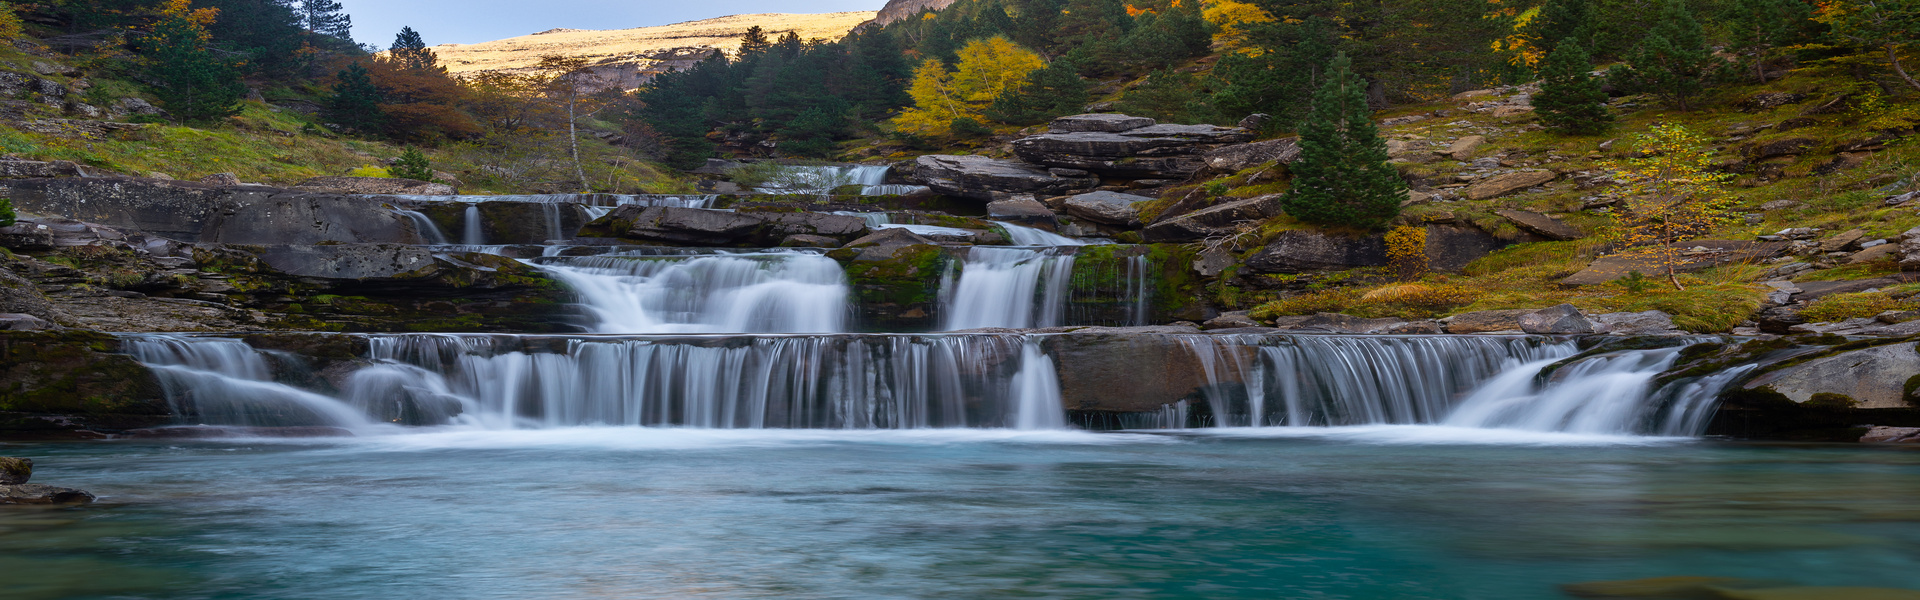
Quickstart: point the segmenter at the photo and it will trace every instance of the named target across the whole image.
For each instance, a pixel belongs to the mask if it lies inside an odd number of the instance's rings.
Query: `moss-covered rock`
[[[74,437],[88,431],[106,431],[149,426],[167,421],[170,414],[154,374],[128,356],[114,353],[120,349],[116,337],[96,332],[71,330],[58,332],[0,332],[0,438]]]
[[[897,248],[887,257],[876,259],[856,248],[841,249],[828,255],[841,262],[852,290],[852,301],[856,304],[856,326],[867,332],[905,331],[927,331],[937,328],[937,315],[941,277],[954,259],[945,248],[935,245],[917,244]]]

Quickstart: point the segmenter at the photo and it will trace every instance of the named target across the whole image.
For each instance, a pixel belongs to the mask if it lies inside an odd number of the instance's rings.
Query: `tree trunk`
[[[576,99],[570,95],[568,102],[569,128],[569,141],[571,152],[571,157],[576,171],[576,175],[580,185],[580,193],[592,193],[584,171],[580,156],[577,132]]]
[[[1885,46],[1888,58],[1895,73],[1909,85],[1916,90],[1920,90],[1920,82],[1918,82],[1909,74],[1905,71],[1900,62],[1896,50],[1896,44],[1888,42]]]

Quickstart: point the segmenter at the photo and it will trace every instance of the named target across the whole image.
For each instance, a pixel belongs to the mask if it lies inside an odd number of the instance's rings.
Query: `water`
[[[588,257],[555,257],[541,260],[543,267],[576,293],[598,321],[594,331],[602,333],[831,333],[844,331],[849,289],[838,262],[818,254],[794,251],[685,254],[667,249],[668,255],[646,249]]]
[[[424,214],[414,210],[396,210],[397,213],[409,219],[424,242],[428,244],[440,245],[449,244],[449,240],[434,222]]]
[[[1671,367],[1682,348],[1618,352],[1567,365],[1546,384],[1536,382],[1541,371],[1558,360],[1550,358],[1511,368],[1478,389],[1447,417],[1444,424],[1477,428],[1502,428],[1600,434],[1697,435],[1706,429],[1723,387],[1751,370],[1752,366],[1734,367],[1699,380],[1687,381],[1662,392],[1659,402],[1647,402],[1654,378]]]
[[[1532,600],[1561,598],[1560,583],[1668,576],[1718,576],[1812,585],[1920,588],[1920,453],[1871,448],[1594,439],[1516,443],[1421,443],[1413,431],[1334,427],[1315,437],[1166,436],[959,430],[845,432],[573,428],[510,432],[459,430],[330,440],[10,444],[4,453],[35,459],[38,481],[85,488],[103,496],[100,505],[60,510],[0,510],[0,595],[15,600],[110,597],[272,599],[926,598]]]
[[[420,202],[460,202],[465,203],[496,202],[518,202],[552,204],[574,204],[590,207],[608,208],[629,205],[653,207],[711,208],[719,196],[713,195],[615,194],[531,194],[525,195],[397,195],[390,198]]]
[[[780,171],[756,188],[756,192],[772,194],[829,194],[836,188],[847,185],[862,185],[862,195],[910,195],[928,192],[929,188],[922,186],[890,184],[884,182],[891,167],[851,164],[836,165],[793,165],[783,166]]]
[[[1074,255],[1048,248],[1016,248],[976,246],[969,249],[965,263],[958,266],[957,276],[951,271],[944,276],[942,284],[941,328],[948,331],[993,327],[1006,328],[1036,328],[1062,325],[1073,269]]]
[[[483,246],[487,245],[485,237],[483,217],[477,203],[468,205],[464,212],[462,241],[461,245],[472,246]]]
[[[1039,229],[1022,226],[1004,222],[994,222],[1007,232],[1013,245],[1022,246],[1056,247],[1063,246],[1079,246],[1087,244],[1078,240]]]
[[[304,366],[298,357],[257,351],[240,340],[159,335],[129,337],[124,351],[153,370],[175,414],[194,414],[204,423],[246,426],[327,426],[352,427],[370,424],[365,414],[324,395],[276,382],[276,372],[294,371],[304,376]]]

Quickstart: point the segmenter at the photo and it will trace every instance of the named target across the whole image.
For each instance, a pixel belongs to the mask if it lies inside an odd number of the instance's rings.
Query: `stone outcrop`
[[[1135,225],[1138,220],[1137,204],[1152,201],[1149,197],[1106,191],[1099,191],[1070,197],[1061,204],[1066,212],[1072,216],[1108,225]]]
[[[1175,125],[1155,124],[1154,120],[1123,115],[1095,114],[1064,117],[1055,120],[1047,133],[1016,140],[1013,144],[1014,153],[1028,163],[1089,171],[1103,175],[1127,178],[1175,179],[1187,177],[1209,166],[1203,155],[1222,146],[1250,142],[1255,134],[1242,128],[1205,125]]]
[[[1486,143],[1485,137],[1478,135],[1469,135],[1458,139],[1450,145],[1444,154],[1456,160],[1465,161],[1471,159],[1475,151]]]
[[[1920,354],[1910,342],[1882,346],[1845,352],[1798,364],[1765,374],[1746,383],[1745,389],[1766,389],[1776,392],[1797,403],[1806,403],[1819,394],[1837,394],[1851,402],[1850,407],[1862,409],[1888,409],[1911,408],[1905,386],[1908,380],[1920,374]]]
[[[1246,222],[1260,221],[1281,214],[1280,195],[1275,194],[1229,202],[1157,221],[1145,228],[1142,233],[1145,240],[1152,243],[1192,241],[1232,233],[1235,227]]]
[[[25,484],[21,485],[0,485],[0,505],[9,504],[43,505],[64,504],[84,504],[93,502],[97,499],[91,494],[81,490],[37,484]]]
[[[1675,327],[1669,314],[1657,310],[1632,313],[1609,313],[1597,315],[1592,318],[1598,332],[1614,335],[1669,335],[1683,333]]]
[[[30,459],[7,457],[0,457],[0,485],[14,485],[27,483],[31,479],[33,464]]]
[[[1475,182],[1466,189],[1465,195],[1472,200],[1484,200],[1498,197],[1553,181],[1559,176],[1551,171],[1525,171],[1500,175]]]
[[[1457,315],[1447,320],[1445,329],[1448,334],[1475,334],[1501,332],[1524,332],[1521,318],[1539,311],[1528,309],[1515,309],[1513,310],[1495,310],[1471,312]]]
[[[1099,185],[1099,178],[1090,176],[1061,176],[1040,167],[1016,161],[969,155],[927,155],[915,160],[914,177],[941,194],[991,201],[993,192],[1033,194],[1044,197],[1063,195],[1091,189]]]
[[[1576,308],[1567,303],[1519,316],[1518,323],[1522,331],[1532,334],[1562,335],[1595,333],[1598,329],[1597,325],[1588,319]]]
[[[813,235],[844,240],[867,231],[866,221],[858,217],[812,212],[743,212],[675,207],[645,207],[629,205],[619,207],[582,228],[580,235],[587,237],[612,237],[648,242],[700,246],[746,246],[771,247],[794,235]]]
[[[1261,273],[1299,273],[1308,271],[1383,266],[1388,264],[1384,240],[1377,236],[1351,237],[1314,230],[1293,230],[1283,232],[1265,247],[1246,260],[1244,264],[1248,270]]]
[[[170,419],[170,409],[162,399],[159,381],[144,367],[118,351],[119,340],[103,333],[76,330],[60,332],[0,332],[0,381],[7,382],[0,386],[0,438],[20,439],[102,437],[100,433],[164,423]]]
[[[313,194],[261,187],[226,187],[195,183],[123,178],[61,178],[0,181],[0,196],[11,198],[20,212],[55,215],[187,242],[216,242],[250,244],[394,243],[418,243],[423,240],[408,219],[374,199],[334,194]]]
[[[1018,194],[999,197],[987,205],[988,217],[996,221],[1011,221],[1018,224],[1052,230],[1055,226],[1057,217],[1052,210],[1029,194]]]
[[[1517,210],[1500,210],[1495,213],[1506,219],[1520,229],[1554,241],[1568,241],[1586,237],[1581,231],[1551,216],[1533,212]]]
[[[878,12],[874,19],[858,26],[855,31],[871,27],[882,27],[905,19],[918,17],[923,11],[939,11],[953,4],[956,0],[889,0]]]
[[[1280,139],[1224,146],[1205,152],[1201,157],[1209,170],[1226,175],[1268,163],[1289,164],[1298,159],[1300,152],[1298,138],[1284,138]]]
[[[1787,249],[1787,242],[1759,242],[1732,240],[1692,240],[1675,244],[1682,248],[1675,270],[1683,274],[1734,263],[1757,263],[1778,255]],[[1648,254],[1617,254],[1598,258],[1584,269],[1562,280],[1561,285],[1582,286],[1605,284],[1637,271],[1650,277],[1664,274],[1668,266],[1656,256]]]
[[[448,184],[400,178],[361,177],[347,176],[326,176],[311,178],[300,183],[295,190],[330,191],[342,193],[388,195],[420,195],[435,196],[454,195],[458,193],[457,189]]]
[[[204,269],[221,273],[220,286],[205,288],[201,292],[224,300],[224,304],[280,316],[280,325],[311,329],[320,327],[358,331],[492,331],[547,332],[570,330],[566,322],[574,313],[571,294],[540,270],[512,258],[480,253],[437,253],[419,246],[376,244],[296,245],[200,245],[189,248],[194,262]],[[321,297],[342,297],[338,301],[316,300]]]

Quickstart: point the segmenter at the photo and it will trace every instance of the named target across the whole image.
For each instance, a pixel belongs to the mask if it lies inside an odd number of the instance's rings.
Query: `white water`
[[[435,223],[424,214],[414,210],[396,210],[397,213],[409,219],[413,224],[417,232],[426,244],[442,245],[450,243],[448,239]]]
[[[1562,367],[1545,384],[1537,383],[1541,371],[1559,360],[1553,357],[1510,367],[1466,398],[1441,424],[1480,429],[1493,428],[1605,435],[1651,434],[1673,436],[1698,435],[1710,419],[1713,399],[1728,382],[1746,373],[1751,367],[1729,369],[1698,381],[1687,382],[1659,397],[1651,387],[1654,378],[1671,367],[1682,348],[1618,352],[1588,359]]]
[[[1043,353],[1038,345],[1030,341],[1023,345],[1020,371],[1014,375],[1013,389],[1015,409],[1014,428],[1025,430],[1050,429],[1066,429],[1065,414],[1057,374],[1052,359]]]
[[[886,184],[885,180],[890,167],[851,164],[814,166],[804,165],[792,165],[783,167],[777,175],[756,188],[756,192],[772,194],[830,194],[834,188],[846,185],[862,185],[862,195],[908,195],[926,192],[928,188],[922,186]]]
[[[942,329],[949,331],[980,328],[1038,328],[1062,325],[1075,256],[1050,249],[1015,248],[974,246],[956,275],[950,270],[942,281]]]
[[[464,212],[463,231],[461,244],[469,246],[486,246],[483,218],[477,204],[469,204]]]
[[[1022,226],[1004,222],[995,222],[1006,230],[1013,245],[1022,246],[1054,247],[1065,246],[1078,246],[1087,245],[1085,242],[1039,229]]]
[[[752,254],[669,255],[622,253],[595,256],[542,259],[542,267],[570,287],[598,320],[594,330],[601,333],[832,333],[844,331],[849,289],[839,263],[822,255],[798,252],[772,252]]]
[[[267,355],[238,340],[155,335],[127,338],[124,351],[153,370],[176,414],[195,416],[195,424],[332,426],[347,428],[363,428],[371,424],[365,414],[326,396],[276,382]]]
[[[575,204],[591,207],[612,207],[628,205],[657,207],[710,208],[717,195],[601,194],[534,194],[530,195],[396,195],[391,198],[420,202],[458,202],[471,204],[485,202],[518,202],[556,204]]]

